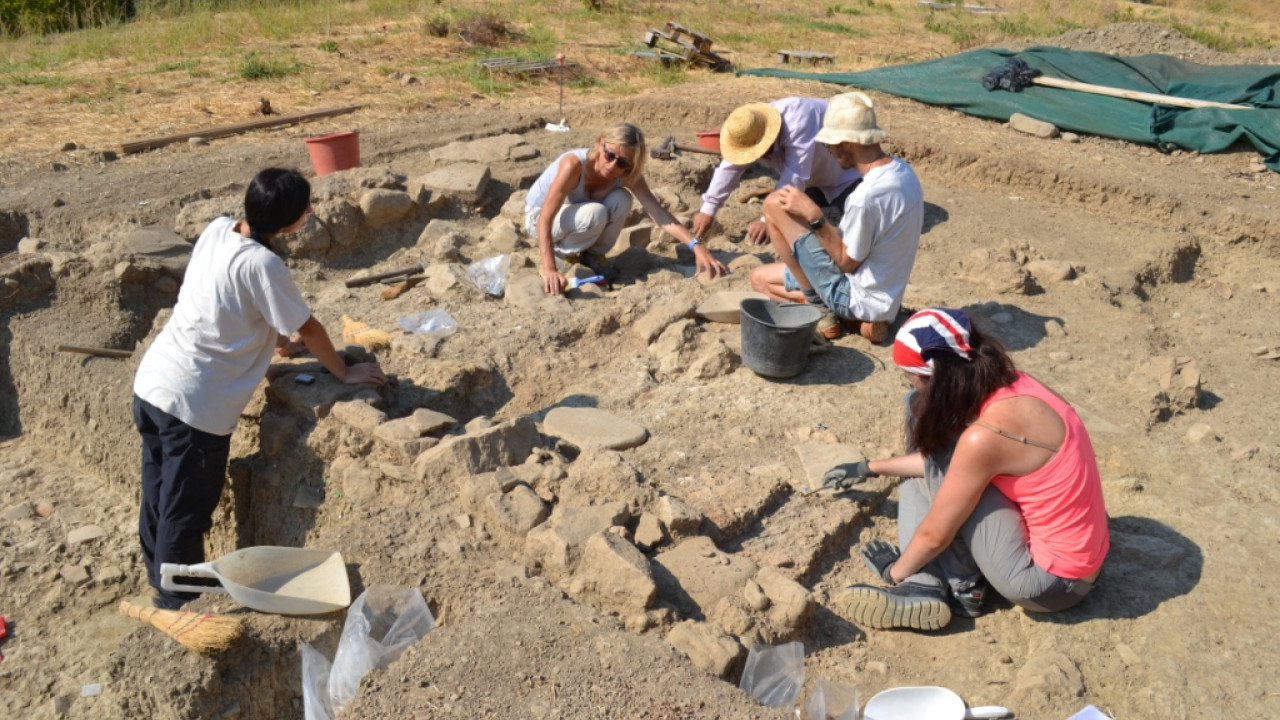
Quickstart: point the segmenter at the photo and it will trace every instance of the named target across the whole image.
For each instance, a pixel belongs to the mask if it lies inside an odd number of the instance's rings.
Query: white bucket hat
[[[827,145],[836,145],[846,141],[862,145],[871,145],[880,143],[887,135],[877,124],[872,100],[862,92],[851,92],[831,97],[825,114],[822,127],[815,137],[815,141]]]
[[[779,135],[781,126],[781,113],[775,108],[765,103],[752,103],[738,108],[731,113],[722,126],[720,134],[721,153],[725,160],[735,165],[749,165],[757,160],[767,152]]]

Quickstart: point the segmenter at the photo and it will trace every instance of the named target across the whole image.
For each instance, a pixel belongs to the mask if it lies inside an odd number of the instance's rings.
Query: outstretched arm
[[[306,347],[330,373],[346,384],[354,384],[369,382],[379,385],[385,384],[385,375],[377,362],[363,363],[347,366],[335,349],[323,325],[312,314],[297,332]]]
[[[704,245],[687,230],[655,197],[643,177],[639,177],[627,186],[656,225],[677,239],[680,243],[690,247],[694,255],[697,273],[707,272],[713,279],[729,272],[719,260],[714,258]]]

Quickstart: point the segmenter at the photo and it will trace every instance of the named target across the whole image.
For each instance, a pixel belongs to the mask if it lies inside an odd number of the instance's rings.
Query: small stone
[[[460,514],[454,517],[454,521],[461,529],[469,529],[472,525],[472,519],[470,515],[463,513],[465,514]]]
[[[77,544],[97,539],[106,536],[106,531],[102,528],[95,525],[88,525],[75,529],[68,534],[67,540],[69,544]]]
[[[195,136],[188,138],[188,144],[192,147],[201,147],[209,145],[209,140],[200,136]]]
[[[1049,353],[1050,360],[1060,363],[1069,361],[1073,359],[1072,353],[1068,351],[1056,351]]]
[[[68,152],[76,150],[78,147],[76,143],[71,141],[67,141],[60,143],[56,146],[56,150],[60,152]]]
[[[55,198],[51,203],[52,207],[61,207],[66,205],[65,201],[60,198]]]
[[[882,661],[870,661],[866,663],[864,670],[868,672],[874,672],[882,676],[887,675],[888,671],[888,667],[886,663]]]
[[[1257,445],[1250,445],[1238,449],[1231,455],[1232,459],[1236,461],[1247,461],[1256,456],[1260,449]]]
[[[989,317],[993,323],[1004,325],[1012,322],[1013,318],[1012,313],[1002,311],[993,314]]]
[[[21,239],[18,243],[16,249],[19,254],[32,254],[37,253],[46,246],[45,242],[37,238],[32,238],[29,237]]]
[[[1208,424],[1200,423],[1196,423],[1189,428],[1186,436],[1189,443],[1198,444],[1208,439],[1216,440],[1217,438],[1212,428]]]
[[[1061,139],[1066,142],[1074,144],[1079,142],[1082,140],[1078,134],[1070,132],[1063,132],[1061,135]]]
[[[108,150],[97,151],[92,154],[91,157],[93,161],[101,163],[111,162],[117,160],[118,156],[116,152]]]
[[[50,516],[54,512],[54,507],[48,502],[41,501],[35,504],[35,510],[36,514],[43,518]]]
[[[90,580],[90,576],[86,567],[78,565],[66,565],[61,568],[58,574],[66,581],[74,585],[82,585],[86,583]]]
[[[35,517],[35,512],[30,502],[23,501],[1,512],[0,515],[0,520],[9,521],[31,519]]]

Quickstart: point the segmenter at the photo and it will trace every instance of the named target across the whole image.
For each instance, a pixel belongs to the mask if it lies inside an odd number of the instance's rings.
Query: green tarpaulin
[[[1051,47],[1035,47],[1015,53],[1007,50],[976,50],[937,60],[850,73],[808,73],[775,69],[747,70],[740,74],[814,80],[875,90],[1002,121],[1017,112],[1051,123],[1064,130],[1207,153],[1222,151],[1238,141],[1249,142],[1262,154],[1269,169],[1280,172],[1280,66],[1205,66],[1162,55],[1123,57]],[[982,86],[983,77],[1014,55],[1046,76],[1120,89],[1251,106],[1251,109],[1181,108],[1035,85],[1016,93],[1002,90],[989,91]]]

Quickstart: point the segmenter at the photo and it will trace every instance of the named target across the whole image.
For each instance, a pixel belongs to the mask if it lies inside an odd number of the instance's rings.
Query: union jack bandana
[[[934,374],[934,364],[931,354],[944,351],[950,352],[966,360],[971,359],[969,341],[971,330],[970,318],[963,310],[936,308],[919,311],[914,314],[902,325],[895,338],[893,350],[893,360],[903,371],[928,378]]]

